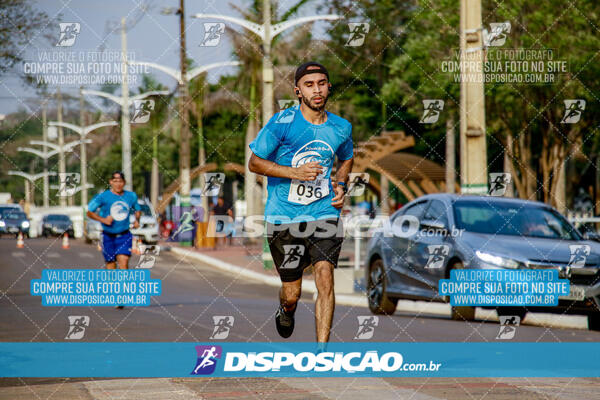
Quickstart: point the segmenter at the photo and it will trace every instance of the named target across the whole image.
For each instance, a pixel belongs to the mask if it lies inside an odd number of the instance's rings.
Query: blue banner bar
[[[319,354],[316,344],[307,342],[281,343],[214,342],[209,343],[0,343],[0,377],[254,377],[348,377],[352,376],[403,377],[600,377],[600,343],[374,343],[331,343]]]

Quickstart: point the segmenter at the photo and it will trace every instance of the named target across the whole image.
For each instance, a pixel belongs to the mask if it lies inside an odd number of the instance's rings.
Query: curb
[[[247,278],[253,279],[270,286],[281,287],[281,280],[274,276],[267,276],[259,272],[251,271],[233,264],[193,251],[173,246],[171,252],[184,257],[188,257],[228,272]],[[550,328],[588,329],[587,318],[583,316],[540,313],[533,313],[529,312],[524,320],[523,325],[540,326]],[[445,303],[438,303],[423,301],[399,300],[397,310],[403,312],[431,314],[450,317],[450,305]],[[359,307],[368,307],[367,298],[361,295],[335,294],[336,304]],[[499,321],[495,310],[476,308],[476,319],[491,321]],[[314,281],[302,281],[302,292],[313,293],[313,300],[316,300],[317,291]]]

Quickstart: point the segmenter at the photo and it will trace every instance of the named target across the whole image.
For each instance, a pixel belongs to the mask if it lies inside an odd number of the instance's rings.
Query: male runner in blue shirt
[[[135,210],[135,217],[134,228],[138,228],[141,211],[137,196],[134,192],[124,190],[125,180],[124,174],[120,171],[116,171],[111,174],[110,189],[95,196],[88,204],[87,216],[92,219],[101,222],[103,227],[102,238],[102,251],[106,264],[106,269],[116,269],[116,264],[122,269],[128,269],[128,262],[131,255],[132,235],[130,231],[130,216],[131,210]]]
[[[268,241],[273,259],[281,280],[280,305],[275,317],[277,332],[285,339],[292,334],[294,327],[294,316],[300,296],[303,270],[312,263],[318,295],[315,307],[317,341],[321,352],[329,338],[334,309],[333,270],[336,266],[343,239],[343,229],[339,217],[344,200],[348,178],[353,162],[352,126],[348,121],[325,110],[331,87],[328,71],[320,63],[308,62],[297,68],[295,75],[295,93],[300,101],[300,105],[283,110],[273,116],[250,145],[252,152],[249,162],[249,170],[268,177],[268,196],[265,208]],[[330,176],[336,155],[339,161],[335,177]]]

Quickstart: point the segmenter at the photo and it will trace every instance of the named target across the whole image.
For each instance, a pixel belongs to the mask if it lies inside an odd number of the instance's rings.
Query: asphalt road
[[[162,295],[152,298],[152,305],[145,307],[130,307],[120,310],[109,307],[43,307],[40,298],[29,295],[30,279],[40,278],[42,269],[59,268],[99,268],[103,266],[102,255],[95,247],[73,239],[68,250],[62,249],[60,239],[28,239],[23,249],[17,249],[15,239],[1,238],[0,243],[0,340],[6,342],[63,342],[69,328],[68,315],[87,315],[91,319],[82,342],[209,342],[214,329],[213,316],[234,316],[234,325],[225,341],[252,342],[285,341],[275,332],[274,315],[277,304],[277,289],[224,273],[211,267],[177,257],[168,252],[162,251],[152,271],[152,278],[162,279]],[[227,379],[221,378],[179,379],[116,379],[0,378],[0,399],[98,399],[261,398],[293,399],[316,398],[356,399],[374,395],[381,398],[440,399],[503,399],[516,398],[539,399],[600,399],[600,380],[588,378],[543,379],[539,378],[338,378]],[[425,342],[495,342],[499,329],[498,323],[480,321],[469,323],[454,321],[439,316],[398,313],[388,317],[381,317],[370,341]],[[600,333],[585,330],[519,326],[513,340],[523,342],[594,342],[600,340]],[[340,342],[353,342],[358,330],[358,316],[370,315],[368,309],[359,307],[337,306],[330,340]],[[314,341],[314,303],[310,297],[301,301],[296,317],[296,329],[290,341]],[[135,255],[130,265],[138,261]]]

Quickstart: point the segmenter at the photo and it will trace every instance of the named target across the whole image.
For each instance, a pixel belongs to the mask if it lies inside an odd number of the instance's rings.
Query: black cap
[[[122,180],[125,181],[125,177],[123,172],[119,170],[115,170],[117,171],[112,172],[111,177],[111,179],[113,179],[115,175],[119,175]]]
[[[322,73],[326,75],[329,81],[329,75],[327,69],[322,65],[314,61],[310,61],[303,64],[298,67],[295,73],[295,85],[297,86],[299,80],[305,75],[315,73]],[[315,68],[308,69],[310,67],[319,67]]]

